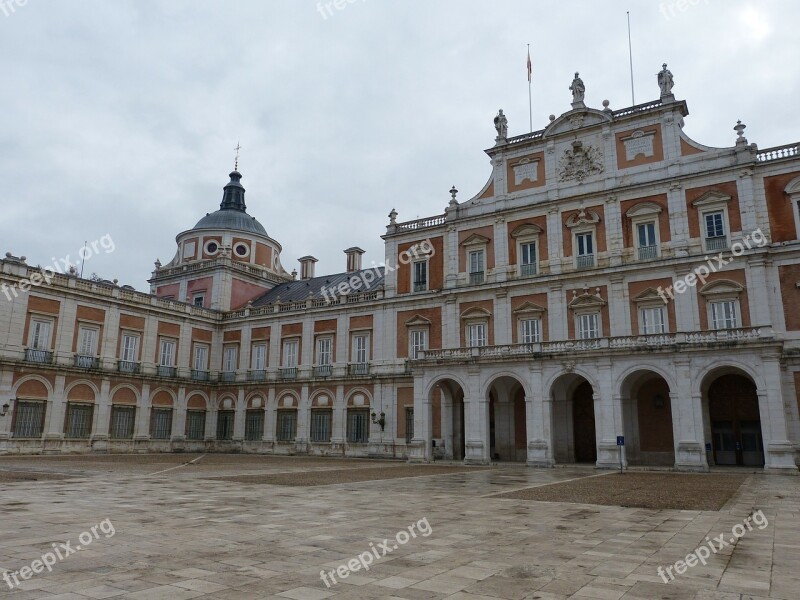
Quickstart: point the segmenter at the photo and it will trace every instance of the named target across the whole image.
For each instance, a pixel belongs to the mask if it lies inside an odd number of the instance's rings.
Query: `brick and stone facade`
[[[0,452],[229,451],[463,460],[467,462],[518,461],[540,466],[582,461],[613,469],[620,463],[619,436],[624,436],[623,463],[703,471],[713,464],[741,464],[794,473],[800,453],[800,157],[797,144],[762,151],[745,139],[741,124],[733,147],[711,149],[688,138],[682,129],[688,105],[666,93],[657,101],[620,110],[587,108],[580,102],[540,131],[512,138],[499,135],[489,150],[492,172],[485,187],[461,203],[454,188],[444,214],[402,223],[393,209],[384,235],[386,268],[371,273],[360,268],[362,250],[349,247],[345,272],[315,278],[313,256],[302,257],[300,278],[281,267],[280,246],[246,211],[240,173],[232,173],[220,210],[178,236],[176,257],[167,265],[155,265],[150,295],[66,274],[45,274],[9,254],[0,268],[0,411]]]

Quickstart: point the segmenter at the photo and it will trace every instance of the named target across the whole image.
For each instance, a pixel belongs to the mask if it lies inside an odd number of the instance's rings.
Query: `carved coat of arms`
[[[585,148],[581,142],[577,141],[572,144],[572,149],[566,149],[559,162],[558,171],[559,180],[563,182],[566,181],[575,180],[580,182],[588,176],[604,172],[603,156],[602,152],[593,146],[586,146]]]

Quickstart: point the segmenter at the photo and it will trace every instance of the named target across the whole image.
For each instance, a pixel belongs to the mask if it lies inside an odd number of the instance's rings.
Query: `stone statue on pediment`
[[[504,140],[507,138],[508,130],[508,122],[506,117],[504,114],[503,109],[500,109],[497,116],[494,119],[494,125],[497,132],[497,140]]]
[[[578,72],[576,71],[574,79],[572,83],[568,89],[572,92],[573,98],[573,104],[582,104],[584,100],[585,94],[585,87],[584,83],[580,77]]]
[[[665,62],[662,69],[657,76],[662,98],[668,97],[672,96],[672,89],[674,85],[674,80],[673,75],[670,70],[669,71]]]

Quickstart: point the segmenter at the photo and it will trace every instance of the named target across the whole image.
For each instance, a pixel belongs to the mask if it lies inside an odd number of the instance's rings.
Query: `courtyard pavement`
[[[746,479],[721,510],[663,510],[534,500],[497,494],[599,475],[592,469],[574,467],[540,470],[510,465],[481,468],[409,467],[399,462],[214,455],[156,455],[150,456],[0,457],[0,573],[7,571],[14,589],[0,578],[0,598],[182,600],[187,598],[313,600],[328,598],[344,599],[557,600],[569,598],[597,600],[727,600],[796,599],[800,593],[800,477],[744,473]],[[740,538],[679,575],[673,564],[722,535],[727,542],[739,524]],[[657,567],[672,568],[675,579],[665,584]],[[747,518],[765,526],[743,528]],[[330,483],[338,470],[345,482]],[[663,495],[670,495],[669,482],[661,484]],[[309,479],[322,472],[319,486]],[[9,575],[17,572],[18,587]],[[319,576],[325,570],[328,586]],[[765,520],[754,520],[760,510]]]

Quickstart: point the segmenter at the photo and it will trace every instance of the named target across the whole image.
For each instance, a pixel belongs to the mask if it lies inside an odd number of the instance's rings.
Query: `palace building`
[[[800,147],[796,144],[761,150],[744,137],[744,124],[735,125],[730,147],[712,149],[692,140],[682,131],[689,107],[672,94],[672,74],[663,66],[658,100],[622,109],[586,107],[583,83],[576,73],[571,108],[538,131],[510,138],[503,111],[496,116],[489,180],[473,197],[460,201],[455,187],[442,214],[403,223],[393,209],[385,233],[385,268],[363,269],[359,247],[348,248],[342,273],[317,276],[314,256],[299,258],[299,272],[287,273],[281,246],[247,210],[240,172],[231,173],[220,207],[177,236],[175,258],[153,270],[149,293],[34,267],[10,253],[0,263],[0,283],[16,293],[0,295],[0,453],[179,452],[236,452],[463,460],[470,464],[513,460],[535,466],[588,462],[602,468],[659,465],[700,472],[714,465],[764,466],[769,471],[796,472],[800,449]]]

